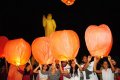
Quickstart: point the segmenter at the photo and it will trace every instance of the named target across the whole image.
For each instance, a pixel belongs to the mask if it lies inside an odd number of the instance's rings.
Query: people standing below
[[[24,70],[25,71],[21,70],[18,66],[18,70],[22,75],[23,73],[23,77],[22,80],[32,80],[33,69],[31,63],[29,59],[28,63],[26,63]]]
[[[36,78],[36,80],[48,80],[48,74],[49,66],[45,64],[43,65],[39,64],[33,71],[33,72],[38,74]],[[40,71],[39,69],[40,67]]]
[[[75,60],[71,60],[70,63],[71,68],[70,69],[70,80],[80,80],[80,73],[82,70],[81,66],[77,63],[76,58]]]
[[[112,57],[111,62],[115,68],[114,79],[115,80],[120,80],[120,68],[118,68],[117,63]]]
[[[108,60],[110,64],[111,68],[110,69],[107,61],[103,61],[103,69],[102,70],[98,70],[96,69],[97,65],[98,61],[99,63],[99,58],[95,57],[94,58],[95,63],[94,66],[94,72],[101,74],[102,74],[102,80],[114,80],[114,73],[115,69],[111,61],[111,57],[109,56],[108,55]]]
[[[60,66],[61,75],[60,76],[60,80],[70,80],[70,73],[69,75],[70,71],[70,66],[67,61],[61,61]]]
[[[94,72],[93,73],[94,61],[91,61],[92,57],[93,56],[88,56],[88,58],[85,54],[82,59],[83,63],[84,64],[81,64],[82,69],[83,71],[82,70],[83,74],[83,80],[98,80],[97,74]]]
[[[50,80],[59,80],[60,76],[60,69],[56,67],[58,66],[54,63],[50,66],[50,68],[48,73],[49,79]]]

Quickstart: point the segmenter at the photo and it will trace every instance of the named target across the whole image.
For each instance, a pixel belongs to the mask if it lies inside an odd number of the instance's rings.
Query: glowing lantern
[[[49,48],[49,38],[45,37],[41,37],[37,38],[33,41],[32,46],[32,53],[37,62],[39,62],[39,64],[48,64],[52,63],[54,59]]]
[[[14,65],[18,65],[17,66],[26,64],[29,59],[31,55],[31,48],[29,44],[30,43],[27,43],[24,39],[20,38],[20,39],[9,40],[6,44],[4,50],[6,60],[10,63]]]
[[[74,4],[75,0],[61,0],[62,2],[69,6]]]
[[[61,61],[69,60],[70,59],[74,59],[77,55],[80,45],[79,38],[77,34],[75,34],[77,33],[71,30],[63,30],[61,31],[57,31],[51,34],[50,37],[50,44],[51,52],[55,58],[56,59],[60,60]]]
[[[5,45],[8,40],[9,39],[5,36],[0,36],[0,57],[4,58],[3,57],[5,56],[3,52],[4,52],[4,47]]]
[[[92,56],[96,56],[103,57],[108,56],[109,53],[112,47],[112,35],[110,30],[108,26],[104,24],[103,24],[99,26],[94,25],[90,25],[86,30],[85,35],[85,39],[87,47],[89,51]]]

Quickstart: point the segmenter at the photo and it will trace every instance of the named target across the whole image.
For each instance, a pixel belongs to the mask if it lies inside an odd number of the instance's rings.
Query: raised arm
[[[77,60],[75,58],[75,63],[79,68],[80,71],[82,71],[82,67],[78,64]]]
[[[30,60],[28,62],[30,65],[32,71],[33,69],[33,68]]]
[[[61,62],[59,63],[60,67],[60,71],[62,75],[68,78],[70,78],[70,75],[68,70],[67,69],[65,70],[62,69]]]
[[[111,56],[108,56],[108,60],[110,64],[112,71],[113,72],[115,72],[115,68],[112,63],[111,60]]]
[[[92,58],[92,56],[88,56],[88,60],[84,67],[83,66],[83,70],[87,69],[88,66]]]
[[[97,63],[98,63],[100,59],[96,57],[94,57],[94,62],[93,71],[97,73],[102,73],[102,71],[101,70],[97,70],[96,67],[97,67]]]
[[[32,71],[35,73],[39,73],[39,70],[37,70],[41,67],[39,65]]]

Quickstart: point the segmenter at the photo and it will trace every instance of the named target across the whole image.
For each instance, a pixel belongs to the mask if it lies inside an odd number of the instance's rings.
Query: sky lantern
[[[73,5],[75,1],[76,0],[61,0],[62,2],[68,6]]]
[[[49,38],[47,37],[39,37],[35,39],[32,44],[32,53],[34,57],[39,64],[51,64],[54,60],[54,59],[49,48]]]
[[[9,40],[6,44],[4,50],[6,60],[10,63],[17,66],[26,64],[28,61],[31,55],[31,48],[28,42],[27,43],[24,39],[20,38],[19,39]]]
[[[0,59],[2,57],[3,58],[5,56],[3,52],[4,52],[4,47],[6,43],[8,40],[9,39],[5,36],[0,36]]]
[[[86,29],[85,33],[85,37],[86,45],[88,49],[88,50],[92,56],[96,56],[103,57],[109,56],[107,55],[109,54],[112,47],[112,42],[113,42],[112,38],[112,34],[108,26],[104,24],[102,24],[98,26],[96,25],[91,25]]]
[[[67,60],[74,59],[77,55],[78,51],[80,47],[80,43],[79,38],[76,32],[75,32],[71,30],[60,30],[62,31],[57,31],[51,34],[50,37],[50,46],[52,55],[56,58],[54,59],[57,59],[61,61],[66,61]]]

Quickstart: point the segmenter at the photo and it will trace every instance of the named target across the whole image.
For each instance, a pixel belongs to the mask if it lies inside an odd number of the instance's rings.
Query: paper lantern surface
[[[76,34],[77,33],[71,30],[63,30],[61,31],[57,31],[51,34],[50,37],[50,44],[51,52],[55,58],[61,61],[63,61],[75,58],[77,55],[78,51],[80,47],[80,43],[78,35]]]
[[[8,40],[9,39],[5,36],[0,36],[0,58],[3,57],[1,58],[5,57],[4,52],[3,54],[4,50],[4,47],[6,43]]]
[[[108,26],[104,24],[102,24],[98,26],[96,25],[91,25],[86,29],[85,33],[85,37],[86,45],[88,49],[88,50],[92,56],[96,56],[103,57],[108,56],[109,53],[112,47],[112,34]]]
[[[54,59],[49,48],[49,38],[45,37],[40,37],[38,38],[37,38],[33,41],[32,46],[32,53],[37,62],[39,62],[39,64],[51,64],[54,60]]]
[[[26,64],[29,59],[31,55],[31,48],[28,42],[27,43],[24,39],[20,38],[20,39],[9,40],[6,44],[4,50],[6,60],[10,63],[14,65],[18,65],[17,66]]]
[[[73,5],[75,1],[76,0],[61,0],[62,2],[68,6]]]
[[[14,65],[10,65],[8,75],[7,80],[22,80],[23,76],[23,74],[18,71],[18,67]],[[21,65],[23,66],[19,66],[20,70],[24,71],[25,65]]]

